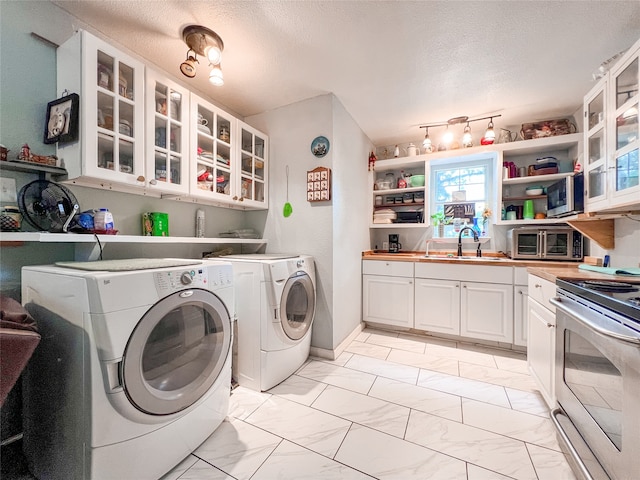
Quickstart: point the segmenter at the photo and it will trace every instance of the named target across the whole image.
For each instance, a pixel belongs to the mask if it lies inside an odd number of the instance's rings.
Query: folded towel
[[[640,276],[640,268],[636,267],[619,268],[603,267],[591,265],[584,264],[580,264],[578,268],[584,270],[592,271],[605,274],[617,275]]]

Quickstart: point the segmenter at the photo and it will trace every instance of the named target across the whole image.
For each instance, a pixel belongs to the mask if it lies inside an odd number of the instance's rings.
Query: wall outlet
[[[16,203],[17,199],[16,182],[14,178],[8,178],[0,177],[0,202]]]
[[[384,251],[388,251],[389,247],[389,243],[387,242],[383,242],[383,249]]]

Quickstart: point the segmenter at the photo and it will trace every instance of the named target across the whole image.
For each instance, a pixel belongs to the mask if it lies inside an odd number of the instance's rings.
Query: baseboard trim
[[[336,348],[332,350],[311,346],[310,349],[310,355],[321,358],[331,360],[335,360],[338,356],[342,354],[345,349],[363,330],[367,326],[362,322],[357,325],[357,326]]]

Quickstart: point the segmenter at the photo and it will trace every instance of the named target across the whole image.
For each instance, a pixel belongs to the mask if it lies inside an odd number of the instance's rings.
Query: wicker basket
[[[520,134],[523,140],[533,139],[556,136],[574,133],[577,131],[575,125],[567,119],[561,119],[557,120],[550,120],[539,122],[522,124]]]

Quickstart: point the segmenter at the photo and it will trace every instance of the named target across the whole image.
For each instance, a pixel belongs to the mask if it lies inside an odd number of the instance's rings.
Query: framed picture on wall
[[[74,93],[67,95],[48,103],[45,120],[44,135],[44,144],[50,144],[58,142],[63,143],[71,142],[78,139],[79,129],[79,95]]]

